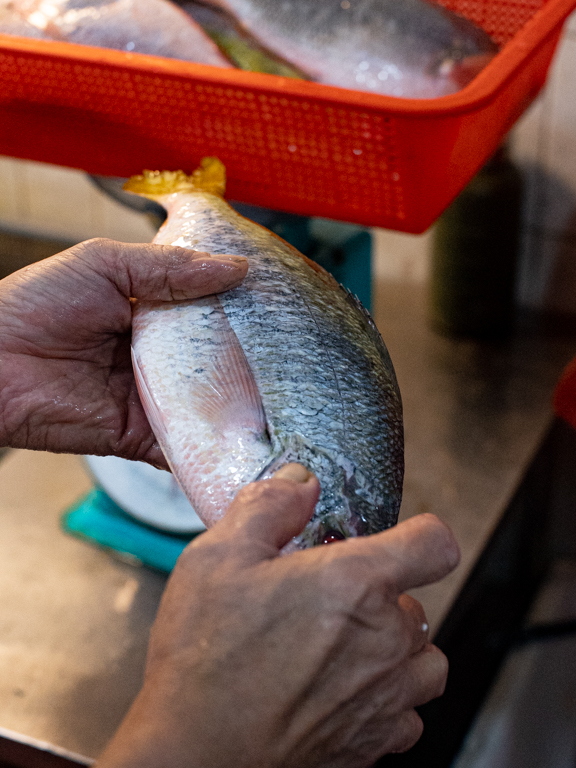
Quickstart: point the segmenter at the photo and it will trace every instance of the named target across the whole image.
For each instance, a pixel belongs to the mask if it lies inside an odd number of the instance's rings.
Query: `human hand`
[[[109,240],[97,239],[84,242],[50,258],[20,270],[0,281],[0,445],[60,452],[106,455],[110,454],[148,462],[166,468],[166,462],[153,434],[138,397],[130,356],[131,318],[131,298],[158,300],[190,299],[231,289],[241,282],[247,271],[247,260],[238,256],[212,256],[177,247],[146,244],[125,244]]]
[[[447,670],[446,657],[428,641],[425,615],[419,603],[402,593],[407,589],[438,580],[454,568],[460,556],[450,531],[432,515],[420,515],[375,536],[347,540],[279,557],[280,550],[309,520],[320,492],[317,479],[299,465],[287,465],[270,480],[253,483],[240,491],[221,522],[190,544],[180,558],[165,591],[151,637],[144,685],[118,732],[98,763],[98,768],[332,768],[368,768],[383,754],[409,749],[421,735],[422,722],[413,708],[443,693]]]

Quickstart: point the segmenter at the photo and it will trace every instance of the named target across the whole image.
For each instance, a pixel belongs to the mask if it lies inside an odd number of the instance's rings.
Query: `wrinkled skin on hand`
[[[119,456],[144,461],[166,468],[166,462],[152,432],[139,400],[130,359],[131,298],[165,300],[194,298],[227,290],[239,284],[247,273],[247,260],[237,256],[212,256],[182,248],[147,244],[130,245],[102,239],[87,241],[43,261],[25,268],[0,281],[0,317],[3,323],[0,338],[0,445],[60,452]]]
[[[144,685],[122,726],[98,764],[100,768],[369,768],[382,754],[409,749],[420,736],[422,725],[414,707],[443,693],[448,661],[428,640],[422,606],[403,591],[442,578],[458,563],[458,549],[449,530],[432,515],[421,515],[375,536],[348,540],[279,557],[279,551],[308,522],[319,493],[318,481],[299,465],[287,465],[273,479],[252,484],[240,491],[224,518],[185,549],[167,586],[152,633]]]

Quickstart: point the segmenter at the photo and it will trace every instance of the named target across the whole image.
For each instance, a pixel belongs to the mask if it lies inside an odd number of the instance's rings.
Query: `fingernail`
[[[312,473],[308,471],[305,467],[297,463],[291,463],[286,465],[276,472],[274,476],[276,478],[285,479],[300,483],[304,483],[311,477]]]

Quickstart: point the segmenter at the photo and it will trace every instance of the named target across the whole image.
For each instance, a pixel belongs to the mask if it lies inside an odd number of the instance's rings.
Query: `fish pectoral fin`
[[[260,394],[252,371],[241,346],[232,328],[221,330],[216,346],[218,350],[210,369],[205,371],[201,381],[196,384],[192,393],[195,412],[221,432],[233,432],[239,430],[247,430],[261,436],[267,433],[266,419]]]

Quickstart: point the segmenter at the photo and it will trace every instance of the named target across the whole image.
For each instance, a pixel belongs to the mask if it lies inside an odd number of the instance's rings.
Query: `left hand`
[[[195,298],[228,290],[238,285],[247,273],[247,261],[240,256],[213,256],[178,247],[143,244],[125,244],[100,238],[82,243],[52,257],[20,270],[0,282],[0,446],[85,454],[112,455],[144,461],[164,468],[168,467],[153,434],[138,397],[130,358],[131,318],[131,298],[166,301]]]

